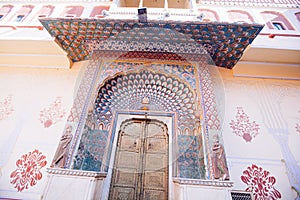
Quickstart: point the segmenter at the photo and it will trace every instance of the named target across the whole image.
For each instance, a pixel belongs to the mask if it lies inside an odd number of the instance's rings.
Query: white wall
[[[73,96],[75,81],[81,66],[75,66],[71,69],[43,69],[21,68],[9,68],[1,67],[0,70],[0,171],[0,197],[34,199],[40,197],[44,188],[46,179],[45,169],[50,166],[54,154],[71,108],[73,101]],[[46,165],[36,169],[35,166],[28,167],[33,173],[21,185],[20,178],[16,178],[18,180],[15,185],[10,182],[17,176],[10,177],[12,172],[22,167],[26,168],[25,163],[16,163],[18,159],[25,160],[34,160],[34,158],[22,158],[23,155],[27,155],[35,150],[41,151],[41,156],[46,156],[40,161],[47,161]],[[48,123],[49,127],[45,127],[41,121],[47,121],[39,115],[44,111],[45,115],[51,114],[49,117],[53,124]],[[37,171],[32,171],[34,168],[41,172],[42,177],[34,177],[33,174],[37,174]],[[20,187],[19,191],[13,186],[29,186],[23,189]],[[57,102],[57,107],[53,106],[58,97],[61,103]],[[30,180],[35,180],[37,182],[30,185]],[[21,170],[18,170],[17,175],[21,175]],[[11,101],[5,102],[5,100],[9,97]]]
[[[299,102],[300,96],[300,82],[274,79],[263,79],[232,77],[230,70],[220,70],[224,81],[225,99],[225,114],[223,124],[223,136],[231,178],[234,183],[234,189],[243,190],[247,189],[247,184],[242,181],[241,177],[243,173],[249,166],[251,169],[253,164],[262,168],[262,171],[269,171],[268,177],[274,177],[276,182],[270,185],[281,193],[282,199],[295,199],[295,193],[291,188],[290,182],[288,178],[288,172],[293,174],[295,179],[299,176],[299,172],[300,154],[299,156],[300,131],[296,127],[300,125],[300,106]],[[244,126],[251,130],[257,124],[259,128],[256,136],[252,140],[247,142],[243,137],[237,135],[232,127],[236,126],[240,119],[239,128]],[[237,107],[244,110],[244,120],[237,116]],[[296,162],[287,168],[285,164],[289,159],[294,160]],[[247,128],[236,132],[242,134],[247,133]],[[287,149],[291,150],[288,153]],[[256,131],[249,131],[253,133]]]

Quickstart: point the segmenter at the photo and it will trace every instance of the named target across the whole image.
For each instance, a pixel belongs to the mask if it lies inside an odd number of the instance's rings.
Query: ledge
[[[211,180],[205,180],[195,179],[179,178],[175,178],[174,177],[173,182],[176,183],[183,185],[190,185],[207,186],[224,187],[229,187],[227,188],[233,187],[233,182],[229,181]]]
[[[65,175],[72,176],[87,177],[100,178],[104,178],[108,175],[107,174],[106,172],[98,172],[88,171],[74,170],[70,169],[52,168],[47,168],[47,173],[52,174]]]

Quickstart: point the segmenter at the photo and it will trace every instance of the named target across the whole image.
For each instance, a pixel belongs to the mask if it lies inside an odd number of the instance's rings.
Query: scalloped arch
[[[111,124],[112,115],[115,110],[142,110],[145,105],[141,102],[145,97],[149,99],[148,109],[153,111],[172,112],[176,112],[178,117],[178,126],[182,131],[185,127],[189,129],[191,135],[194,125],[195,127],[195,120],[200,116],[197,116],[197,112],[196,95],[194,91],[187,82],[178,78],[178,77],[156,72],[147,69],[143,69],[138,71],[133,71],[125,73],[119,73],[103,82],[103,83],[98,89],[98,93],[94,105],[94,116],[98,123],[104,123],[106,126]]]

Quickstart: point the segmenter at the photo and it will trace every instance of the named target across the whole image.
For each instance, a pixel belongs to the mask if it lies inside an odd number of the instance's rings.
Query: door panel
[[[165,154],[165,153],[167,149],[166,144],[167,144],[166,139],[162,138],[148,138],[147,141],[146,148],[146,152],[149,153],[160,153]]]
[[[149,189],[154,188],[158,189],[160,188],[164,189],[167,185],[167,181],[163,178],[166,176],[165,172],[145,172],[145,184],[144,188],[146,189],[147,188]]]
[[[123,169],[119,170],[116,170],[116,175],[115,186],[126,187],[135,187],[135,180],[137,179],[136,174],[137,176],[137,172],[134,170]]]
[[[120,150],[123,151],[129,151],[138,152],[138,148],[137,150],[138,144],[138,139],[139,139],[138,137],[134,137],[126,135],[124,135],[123,137],[122,135],[122,140],[120,146]]]
[[[124,121],[121,126],[117,144],[116,155],[112,177],[109,199],[134,199],[132,200],[157,199],[161,200],[168,198],[168,141],[167,126],[158,120],[140,119],[132,119]]]
[[[146,154],[146,160],[144,169],[147,171],[158,171],[165,170],[167,164],[166,161],[166,155],[158,154]]]
[[[113,192],[112,197],[111,195],[110,199],[123,200],[127,200],[134,199],[135,191],[135,189],[133,188],[119,187],[115,186]]]
[[[167,199],[165,197],[165,193],[164,191],[152,190],[144,190],[144,200],[163,200]]]
[[[120,151],[118,157],[118,161],[116,167],[121,168],[132,168],[136,169],[136,167],[139,161],[139,154],[135,152],[132,152]]]

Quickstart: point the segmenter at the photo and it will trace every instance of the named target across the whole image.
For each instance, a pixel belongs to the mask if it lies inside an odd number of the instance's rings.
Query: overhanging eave
[[[141,40],[145,41],[145,38],[154,43],[163,40],[167,40],[171,43],[182,39],[173,34],[168,35],[165,30],[175,31],[186,36],[206,48],[211,57],[216,65],[220,67],[231,68],[238,62],[247,46],[255,39],[263,27],[263,25],[255,24],[222,23],[216,22],[190,22],[168,21],[149,21],[141,24],[138,20],[97,19],[63,18],[49,18],[40,20],[43,25],[48,31],[57,41],[68,54],[71,60],[75,62],[88,59],[89,53],[85,45],[84,41],[89,40],[96,40],[100,42],[116,36],[122,32],[131,31],[130,34],[125,34],[124,41],[133,40]],[[147,28],[155,31],[147,32]]]

